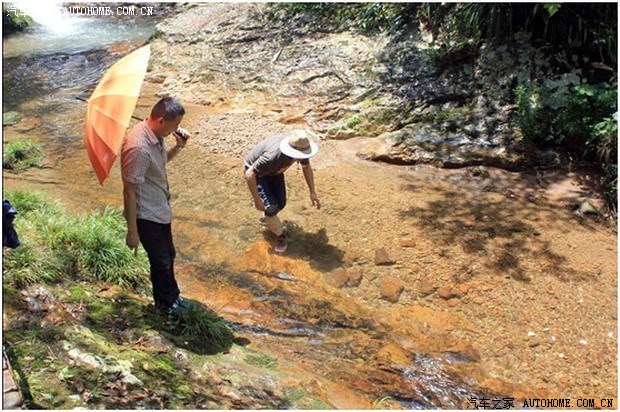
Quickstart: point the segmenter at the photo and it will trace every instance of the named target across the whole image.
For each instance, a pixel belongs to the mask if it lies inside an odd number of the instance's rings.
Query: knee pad
[[[264,213],[265,213],[266,216],[271,217],[276,216],[277,214],[280,210],[277,206],[273,205],[272,205],[268,207],[267,207]]]

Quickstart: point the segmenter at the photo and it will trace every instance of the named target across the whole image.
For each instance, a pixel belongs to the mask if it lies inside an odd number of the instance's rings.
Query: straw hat
[[[303,159],[308,159],[314,156],[319,151],[318,145],[309,138],[310,133],[302,129],[297,129],[289,133],[287,137],[282,140],[280,144],[280,149],[282,153],[294,159],[302,160]]]

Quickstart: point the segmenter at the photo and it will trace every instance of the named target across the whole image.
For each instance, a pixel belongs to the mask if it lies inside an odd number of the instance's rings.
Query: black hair
[[[170,96],[166,96],[159,100],[153,107],[151,112],[150,117],[155,119],[158,118],[162,118],[167,121],[175,119],[185,114],[185,110],[182,104],[175,98]]]

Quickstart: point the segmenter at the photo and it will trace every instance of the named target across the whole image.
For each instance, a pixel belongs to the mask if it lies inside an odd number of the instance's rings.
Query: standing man
[[[183,105],[174,97],[164,97],[154,105],[148,118],[132,128],[123,143],[121,155],[121,169],[123,182],[124,214],[127,224],[126,245],[135,250],[140,242],[146,251],[150,262],[150,275],[155,306],[166,313],[177,315],[188,307],[189,303],[179,296],[180,292],[174,274],[174,259],[176,254],[173,242],[171,227],[172,214],[169,201],[170,196],[166,170],[166,163],[174,158],[186,144],[190,134],[179,126],[185,113]],[[177,144],[169,149],[165,147],[164,138],[174,132]]]
[[[244,162],[245,178],[257,210],[264,212],[264,217],[269,229],[276,237],[276,244],[274,250],[279,253],[283,253],[286,249],[288,244],[288,237],[277,214],[286,206],[286,189],[284,177],[284,173],[296,160],[301,163],[303,172],[310,194],[310,198],[313,205],[320,209],[320,201],[315,191],[313,171],[309,159],[318,152],[318,145],[310,139],[307,131],[299,129],[288,133],[271,137],[256,145],[246,157]]]

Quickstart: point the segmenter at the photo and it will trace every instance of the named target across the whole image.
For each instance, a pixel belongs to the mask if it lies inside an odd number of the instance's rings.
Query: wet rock
[[[401,280],[395,277],[391,276],[385,276],[381,279],[380,286],[380,293],[382,298],[388,301],[393,303],[397,303],[405,287],[405,283]]]
[[[434,283],[433,279],[429,276],[424,276],[420,281],[420,282],[418,290],[421,296],[425,297],[431,294],[437,290],[438,286]]]
[[[389,343],[379,350],[376,355],[377,359],[387,364],[407,366],[411,363],[411,354],[398,345],[393,343]]]
[[[375,260],[374,258],[375,265],[391,265],[395,263],[390,257],[388,253],[385,248],[375,249]]]
[[[347,251],[343,257],[343,261],[346,266],[351,266],[355,264],[360,262],[362,258],[361,254],[357,251]]]
[[[401,239],[399,243],[401,247],[408,248],[414,248],[416,245],[416,240],[412,238],[404,238],[406,239]]]
[[[329,274],[326,274],[327,282],[333,286],[338,288],[349,287],[354,287],[359,286],[362,280],[363,276],[362,270],[353,268],[346,269],[344,268],[336,269],[336,270]]]
[[[281,272],[277,274],[276,277],[281,280],[291,281],[295,281],[297,279],[292,275],[291,275],[285,272]]]
[[[349,276],[346,269],[337,269],[330,274],[327,274],[327,282],[333,286],[339,288],[344,287],[347,283],[349,279]]]
[[[447,300],[460,297],[460,295],[459,291],[450,286],[446,286],[439,288],[438,293],[438,294],[442,299]]]
[[[361,282],[363,277],[363,273],[361,269],[349,269],[348,272],[349,276],[348,277],[347,286],[355,287],[360,285]]]
[[[455,282],[456,283],[460,284],[466,282],[471,279],[472,279],[473,275],[473,271],[471,269],[467,270],[468,269],[464,269],[462,270],[458,270],[460,271],[454,273],[453,278]]]
[[[452,346],[442,352],[452,355],[453,360],[469,362],[479,362],[481,359],[480,353],[470,344],[462,341],[458,341],[452,345]]]

